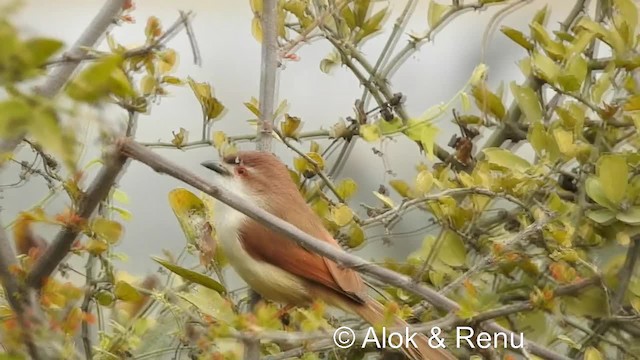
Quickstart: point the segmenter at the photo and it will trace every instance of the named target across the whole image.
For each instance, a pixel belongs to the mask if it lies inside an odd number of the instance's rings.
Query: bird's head
[[[284,187],[288,189],[293,183],[287,170],[284,164],[277,159],[275,155],[269,153],[253,151],[244,151],[224,157],[221,161],[206,161],[200,164],[217,173],[223,183],[241,191],[251,191],[252,195],[267,195]]]

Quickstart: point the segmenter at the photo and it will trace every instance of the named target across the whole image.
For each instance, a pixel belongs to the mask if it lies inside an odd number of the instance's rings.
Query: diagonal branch
[[[187,169],[166,159],[128,138],[124,138],[117,141],[117,147],[122,154],[146,164],[157,172],[164,173],[184,182],[226,204],[272,230],[285,235],[306,249],[328,258],[343,266],[348,267],[382,281],[391,286],[401,288],[422,297],[441,310],[452,312],[459,309],[459,305],[455,302],[432,289],[416,282],[409,277],[371,263],[315,238],[287,222],[227,191],[210,183]],[[567,360],[570,359],[538,344],[525,340],[525,346],[530,353],[549,359],[556,360]],[[487,330],[493,332],[502,332],[510,336],[517,336],[513,332],[493,322],[488,322],[482,326]]]
[[[86,48],[93,47],[106,31],[110,25],[114,24],[114,19],[122,10],[125,0],[107,0],[101,9],[73,46],[67,53],[68,56],[75,58],[82,57],[86,52]],[[78,66],[79,62],[68,62],[54,69],[43,85],[37,88],[37,92],[42,96],[48,98],[53,98],[62,88],[71,76]],[[12,138],[4,139],[0,139],[0,153],[12,153],[27,133],[23,132]]]
[[[106,155],[105,163],[98,174],[82,197],[76,211],[77,215],[83,219],[88,219],[94,212],[102,200],[107,197],[112,186],[125,165],[126,159],[117,153],[113,152]],[[32,287],[37,289],[41,287],[46,279],[50,275],[69,252],[80,231],[79,227],[75,226],[66,226],[58,233],[51,246],[47,248],[44,254],[40,257],[27,277],[27,284]]]

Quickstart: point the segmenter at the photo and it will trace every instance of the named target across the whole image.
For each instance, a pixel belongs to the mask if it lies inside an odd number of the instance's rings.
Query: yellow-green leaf
[[[177,188],[170,191],[168,195],[169,203],[184,233],[187,240],[190,244],[196,244],[202,235],[203,227],[208,220],[207,208],[202,200],[197,196],[188,190],[183,188]]]
[[[505,26],[501,27],[501,32],[503,33],[513,41],[529,51],[533,50],[534,46],[528,38],[521,32],[515,29]]]
[[[445,4],[441,4],[433,0],[429,3],[427,19],[429,26],[433,28],[438,25],[444,14],[451,9],[451,5]]]
[[[139,291],[135,289],[132,285],[124,281],[121,280],[116,283],[114,293],[117,299],[127,302],[134,302],[139,301],[142,297]]]
[[[331,209],[331,213],[333,220],[339,227],[343,227],[351,222],[353,218],[353,213],[351,209],[347,205],[343,204],[339,204],[339,205]]]
[[[628,180],[629,169],[625,156],[617,154],[608,154],[600,157],[597,164],[598,178],[604,193],[611,202],[615,204],[619,204],[625,196]]]
[[[487,148],[483,150],[488,162],[506,168],[516,170],[522,172],[526,171],[531,167],[530,163],[526,160],[517,155],[510,151],[500,148]]]
[[[338,193],[341,197],[342,199],[346,200],[352,197],[357,191],[357,184],[354,180],[350,178],[346,178],[341,181],[337,184],[336,189]]]
[[[424,194],[430,191],[433,185],[434,181],[433,175],[429,171],[425,170],[423,170],[417,175],[416,180],[416,190],[422,194]]]
[[[395,206],[392,199],[389,197],[378,192],[374,191],[373,190],[373,194],[386,205],[386,206],[391,208]]]
[[[501,99],[495,94],[488,89],[485,83],[479,83],[475,86],[473,86],[471,92],[474,98],[479,109],[484,112],[488,112],[494,116],[499,120],[501,120],[504,118],[506,111]]]
[[[285,121],[281,123],[281,131],[284,137],[297,139],[300,129],[301,121],[299,117],[291,116],[289,114],[285,114]]]
[[[353,223],[350,230],[349,237],[347,244],[350,248],[355,248],[359,246],[364,242],[365,238],[363,229],[357,224]]]
[[[118,242],[121,237],[123,232],[123,228],[121,224],[115,221],[110,220],[102,218],[96,218],[92,223],[91,228],[94,233],[100,238],[110,244],[114,244]]]
[[[398,179],[394,179],[389,181],[389,185],[401,196],[405,198],[409,197],[410,191],[410,186],[403,180]]]
[[[584,360],[604,360],[604,358],[600,351],[593,347],[588,347],[585,351],[584,356]]]
[[[166,260],[156,257],[151,258],[170,271],[176,274],[185,280],[205,287],[209,289],[213,290],[219,293],[224,294],[226,291],[225,287],[221,284],[208,276],[192,270],[181,267]]]
[[[365,141],[369,142],[373,142],[379,140],[381,136],[381,132],[379,127],[377,125],[373,124],[362,124],[364,125],[360,125],[359,131],[360,135]]]
[[[542,118],[542,109],[537,95],[531,87],[517,85],[515,82],[511,82],[510,86],[512,93],[513,93],[517,103],[525,117],[530,123],[534,123],[539,122]]]
[[[553,60],[546,56],[538,52],[534,52],[531,58],[532,62],[531,64],[535,75],[548,82],[549,83],[554,84],[561,73],[561,68]]]

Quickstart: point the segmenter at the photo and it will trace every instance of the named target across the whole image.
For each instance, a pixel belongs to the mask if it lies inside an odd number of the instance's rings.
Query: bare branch
[[[77,215],[84,219],[90,218],[93,213],[103,199],[108,195],[110,190],[124,166],[126,159],[117,153],[110,153],[106,155],[105,163],[96,177],[83,196],[77,209]],[[44,280],[51,274],[68,253],[80,230],[78,227],[65,226],[58,234],[52,243],[34,265],[27,278],[27,284],[32,287],[39,288],[43,285]]]
[[[277,31],[277,0],[263,0],[263,11],[261,20],[263,33],[262,44],[260,90],[259,100],[260,112],[260,123],[258,131],[257,151],[271,151],[273,120],[274,122],[274,106],[276,89],[278,60]]]
[[[167,160],[129,138],[124,138],[117,141],[117,146],[124,155],[144,163],[158,172],[167,174],[186,183],[237,210],[270,229],[287,236],[307,250],[315,252],[332,260],[339,264],[375,278],[391,286],[401,288],[422,297],[441,310],[452,312],[460,309],[458,304],[430,288],[415,282],[409,277],[371,263],[315,238],[287,222],[219,187],[212,184],[185,168]],[[525,346],[530,353],[550,359],[568,360],[568,358],[530,341],[525,340]],[[493,332],[503,332],[508,335],[513,332],[492,322],[483,325],[486,330]]]

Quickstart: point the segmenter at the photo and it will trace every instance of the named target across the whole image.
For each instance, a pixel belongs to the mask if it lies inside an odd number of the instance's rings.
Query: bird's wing
[[[351,269],[340,266],[331,260],[306,250],[290,239],[263,226],[250,219],[244,226],[241,236],[242,246],[254,258],[271,264],[300,277],[328,287],[359,303],[364,303],[366,296],[364,283],[358,273]],[[299,228],[304,231],[339,248],[339,243],[319,224],[309,224],[309,217],[305,222],[300,224]]]

